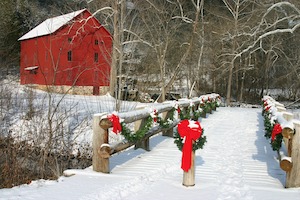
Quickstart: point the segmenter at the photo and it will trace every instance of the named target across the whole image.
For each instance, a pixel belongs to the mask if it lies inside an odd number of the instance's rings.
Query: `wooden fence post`
[[[150,151],[149,138],[147,138],[136,142],[135,147],[135,149],[141,148],[147,151]],[[140,127],[144,125],[146,122],[146,120],[144,119],[140,120],[139,120],[135,122],[135,127],[134,125],[135,132],[140,129]]]
[[[292,169],[287,174],[286,186],[287,188],[294,187],[300,187],[300,121],[295,121],[294,124],[295,131],[295,135],[293,137],[291,146]]]
[[[165,136],[169,137],[173,137],[174,135],[173,136],[174,132],[173,134],[173,128],[171,128],[165,131],[163,131],[162,135]],[[167,111],[169,112],[165,112],[161,115],[163,115],[163,119],[165,120],[172,117],[171,115],[174,114],[172,111]]]
[[[101,113],[103,114],[94,115],[93,120],[93,140],[92,144],[93,152],[93,158],[92,160],[93,170],[98,172],[109,173],[109,156],[107,156],[107,153],[105,154],[102,153],[103,147],[101,151],[101,147],[105,144],[109,145],[108,140],[108,131],[109,125],[111,128],[111,124],[109,124],[105,126],[100,126],[100,121],[101,123],[102,117],[107,114],[105,113]],[[110,149],[104,148],[107,152]]]
[[[184,170],[183,177],[183,185],[188,187],[190,186],[194,186],[195,184],[195,151],[192,151],[191,164],[191,168],[187,171],[189,172],[185,172]]]
[[[287,151],[289,157],[291,157],[291,153],[292,149],[291,151],[292,142],[294,134],[294,129],[293,129],[290,127],[284,127],[282,132],[283,138]],[[293,114],[288,112],[283,112],[283,116],[286,121],[292,123],[293,118]]]

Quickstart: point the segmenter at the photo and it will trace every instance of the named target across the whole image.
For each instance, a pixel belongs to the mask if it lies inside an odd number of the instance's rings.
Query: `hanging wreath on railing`
[[[153,110],[145,121],[144,125],[135,133],[128,128],[126,123],[122,122],[119,117],[115,114],[109,115],[108,118],[113,124],[112,131],[117,134],[121,133],[128,142],[134,143],[138,141],[144,137],[147,132],[151,129],[154,123],[158,123],[160,127],[168,129],[174,122],[174,114],[176,110],[181,120],[190,119],[194,119],[196,122],[203,112],[206,112],[207,108],[210,108],[212,101],[209,100],[204,103],[203,98],[200,105],[197,109],[193,109],[195,105],[192,101],[189,106],[185,110],[181,110],[178,104],[174,105],[169,114],[167,119],[162,119],[159,115],[156,109]],[[206,136],[201,137],[193,143],[193,151],[198,149],[203,148],[204,143],[206,142]],[[174,135],[175,138],[175,142],[180,150],[182,150],[182,145],[183,139],[179,135],[177,131]],[[217,107],[217,101],[213,101],[215,104]]]
[[[118,114],[113,113],[113,114],[107,116],[109,117],[107,117],[109,121],[111,121],[113,127],[112,130],[115,134],[117,134],[121,132],[122,132],[122,127],[120,123],[120,118],[116,115]]]
[[[175,108],[173,108],[170,114],[170,118],[163,120],[158,114],[157,110],[154,109],[147,118],[143,126],[136,132],[135,133],[128,128],[125,122],[120,122],[120,121],[119,117],[115,114],[109,115],[108,118],[112,123],[112,131],[117,134],[121,133],[128,142],[130,142],[134,143],[138,141],[143,138],[146,134],[152,127],[153,123],[158,123],[160,127],[165,128],[169,128],[172,123],[173,123],[174,117]]]
[[[264,126],[265,132],[264,137],[265,135],[266,139],[270,139],[272,134],[273,125],[268,117],[267,117],[265,118],[264,119]]]
[[[170,124],[173,124],[174,118],[175,108],[173,107],[170,111],[170,115],[169,113],[170,118],[165,119],[165,120],[158,116],[157,121],[158,124],[159,122],[159,126],[163,128],[168,128],[172,125]]]
[[[153,123],[153,119],[150,115],[146,120],[144,126],[142,127],[136,132],[135,133],[128,128],[127,129],[126,123],[122,122],[121,124],[122,128],[122,132],[121,133],[128,142],[132,142],[133,143],[138,141],[144,137],[147,132],[151,129]]]
[[[280,124],[279,123],[275,123],[272,130],[271,137],[271,145],[273,150],[275,151],[279,151],[279,149],[280,149],[282,145],[282,141],[283,137],[281,133],[282,133],[282,129]]]
[[[282,145],[283,136],[282,135],[282,129],[280,124],[272,117],[271,110],[272,109],[271,106],[270,102],[267,101],[269,100],[263,99],[262,104],[262,114],[264,118],[265,137],[268,139],[271,139],[271,143],[270,141],[271,146],[274,151],[279,151]]]
[[[191,108],[189,105],[185,110],[181,110],[180,114],[179,115],[180,119],[182,120],[186,119],[190,119],[191,117]]]

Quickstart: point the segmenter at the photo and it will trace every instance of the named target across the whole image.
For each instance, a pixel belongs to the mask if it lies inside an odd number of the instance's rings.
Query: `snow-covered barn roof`
[[[80,10],[63,15],[51,18],[50,18],[46,20],[18,39],[19,41],[46,35],[48,35],[55,32],[56,31],[71,20],[87,9],[83,9],[81,10]]]

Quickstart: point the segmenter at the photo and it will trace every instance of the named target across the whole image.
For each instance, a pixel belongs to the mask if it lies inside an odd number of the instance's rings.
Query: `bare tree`
[[[270,6],[262,16],[260,21],[257,26],[252,29],[252,32],[248,33],[251,42],[250,42],[245,46],[240,47],[233,57],[232,62],[240,58],[245,55],[252,55],[259,51],[266,55],[263,72],[263,77],[262,85],[267,84],[272,77],[269,77],[270,73],[274,73],[275,70],[270,70],[278,60],[279,55],[284,55],[282,42],[283,42],[288,34],[294,35],[299,26],[299,9],[295,5],[288,2],[279,2]],[[293,66],[291,71],[296,72]],[[261,90],[261,96],[263,92],[264,86]],[[289,59],[286,60],[290,63]],[[286,56],[282,56],[286,58]]]

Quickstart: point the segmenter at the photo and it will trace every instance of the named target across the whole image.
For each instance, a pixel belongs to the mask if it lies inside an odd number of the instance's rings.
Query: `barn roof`
[[[83,9],[78,11],[73,12],[63,15],[51,18],[50,18],[46,20],[18,39],[19,41],[46,35],[48,35],[55,32],[56,31],[71,20],[87,9]]]

